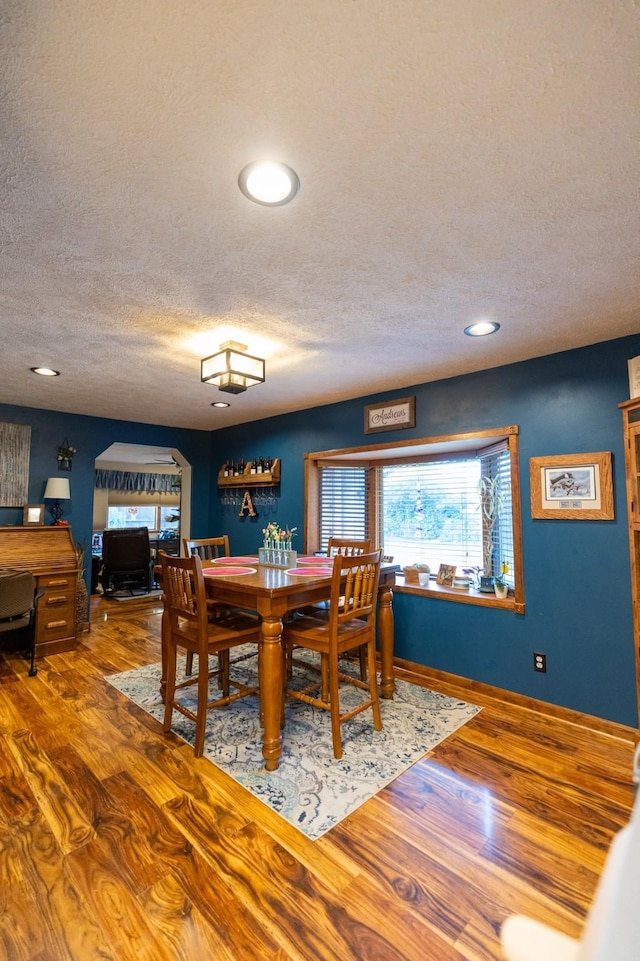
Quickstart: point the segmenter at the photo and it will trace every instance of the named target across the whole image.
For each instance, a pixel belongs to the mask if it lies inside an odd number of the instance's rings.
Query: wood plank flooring
[[[626,823],[632,804],[632,740],[450,687],[450,692],[484,705],[479,715],[320,840],[311,842],[204,759],[195,760],[191,748],[174,736],[164,737],[156,723],[103,680],[104,675],[159,661],[160,610],[157,599],[121,603],[91,598],[91,627],[77,651],[39,660],[37,677],[27,677],[28,661],[7,652],[0,656],[0,961],[192,961],[197,958],[227,961],[492,961],[500,958],[499,928],[508,913],[523,912],[578,937],[613,833]]]

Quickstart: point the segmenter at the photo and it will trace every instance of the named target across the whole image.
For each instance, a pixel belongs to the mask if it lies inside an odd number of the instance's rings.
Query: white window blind
[[[498,499],[499,513],[491,535],[491,551],[492,571],[494,575],[500,572],[502,562],[506,563],[509,569],[505,579],[511,587],[514,583],[514,566],[513,513],[511,490],[511,472],[509,455],[505,442],[484,451],[481,457],[481,466],[482,476],[490,479],[495,484]]]
[[[367,525],[367,469],[360,467],[320,467],[320,547],[323,551],[327,549],[329,537],[336,536],[358,539],[368,538]]]
[[[482,520],[479,508],[478,484],[480,477],[480,461],[476,458],[453,458],[434,462],[385,466],[380,468],[381,520],[384,551],[401,564],[426,563],[436,572],[442,562],[460,567],[482,566]]]

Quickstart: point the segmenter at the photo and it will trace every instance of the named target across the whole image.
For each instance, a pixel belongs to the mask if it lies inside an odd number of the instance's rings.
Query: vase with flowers
[[[57,456],[58,470],[63,471],[72,471],[72,461],[74,456],[77,452],[76,448],[70,445],[66,437],[65,437],[61,445],[57,449]]]
[[[297,531],[297,527],[283,528],[271,521],[263,531],[263,545],[259,550],[259,563],[266,566],[286,568],[295,566],[298,554],[292,548],[292,541]]]

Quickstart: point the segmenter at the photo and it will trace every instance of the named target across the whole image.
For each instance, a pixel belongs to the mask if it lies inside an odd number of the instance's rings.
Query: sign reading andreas
[[[415,427],[415,397],[408,397],[381,404],[369,405],[364,408],[364,433],[370,433]]]

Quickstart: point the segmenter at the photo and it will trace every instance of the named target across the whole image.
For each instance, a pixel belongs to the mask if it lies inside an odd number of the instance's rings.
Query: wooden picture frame
[[[364,411],[364,430],[365,434],[415,427],[415,397],[406,397],[391,401],[365,406]]]
[[[537,519],[614,520],[614,512],[611,452],[592,452],[588,453],[529,458],[530,472],[531,517]]]
[[[457,568],[455,565],[440,564],[436,578],[436,583],[444,587],[453,587],[454,580]]]
[[[43,526],[45,523],[45,504],[32,504],[23,506],[23,526]]]

